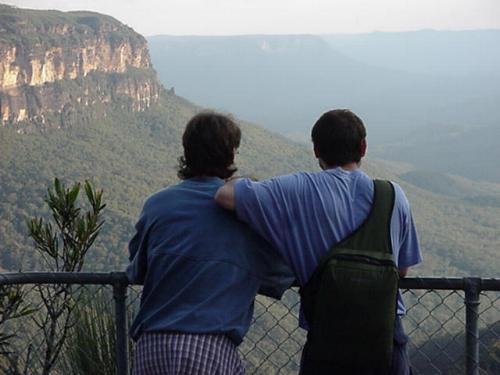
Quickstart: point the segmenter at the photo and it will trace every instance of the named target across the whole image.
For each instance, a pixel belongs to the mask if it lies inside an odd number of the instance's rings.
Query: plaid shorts
[[[245,371],[236,347],[234,343],[223,334],[196,334],[174,333],[143,333],[139,339],[135,350],[133,375],[244,375]]]

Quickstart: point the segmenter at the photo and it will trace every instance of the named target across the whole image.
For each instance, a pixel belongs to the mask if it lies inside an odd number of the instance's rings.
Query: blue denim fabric
[[[397,317],[395,322],[394,341],[392,364],[390,372],[373,369],[369,370],[351,369],[340,367],[328,361],[316,361],[308,360],[307,355],[308,347],[306,342],[302,354],[300,375],[412,375],[407,347],[409,339],[405,333],[399,316]]]

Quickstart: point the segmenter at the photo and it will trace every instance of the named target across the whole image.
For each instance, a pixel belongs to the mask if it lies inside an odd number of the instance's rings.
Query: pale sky
[[[247,34],[308,34],[359,33],[377,31],[401,31],[427,29],[445,30],[500,29],[500,0],[0,0],[0,2],[27,8],[70,10],[90,10],[111,15],[146,36],[159,34],[180,35],[224,35]]]

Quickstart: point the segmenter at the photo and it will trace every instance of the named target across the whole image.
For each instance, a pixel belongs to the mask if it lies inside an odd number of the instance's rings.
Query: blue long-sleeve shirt
[[[127,272],[131,283],[144,284],[140,309],[131,329],[132,338],[138,339],[143,332],[154,332],[171,331],[191,333],[224,333],[238,345],[249,328],[253,312],[254,299],[257,292],[279,299],[294,279],[291,272],[268,243],[229,213],[215,204],[214,195],[224,181],[216,177],[191,178],[158,192],[146,200],[136,227],[136,234],[129,243],[130,263]]]

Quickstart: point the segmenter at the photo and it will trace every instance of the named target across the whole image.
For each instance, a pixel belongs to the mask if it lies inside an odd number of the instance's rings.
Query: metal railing
[[[465,374],[469,375],[496,374],[500,368],[500,292],[500,279],[460,278],[407,278],[400,281],[408,311],[404,321],[408,333],[411,338],[410,345],[412,361],[415,365],[414,371],[418,374]],[[291,288],[279,302],[260,296],[256,300],[253,324],[239,350],[246,364],[248,373],[254,374],[297,373],[305,334],[298,326],[297,319],[299,306],[297,290]],[[124,272],[110,273],[0,273],[0,286],[11,285],[36,285],[111,286],[114,303],[114,320],[116,336],[116,374],[123,375],[130,373],[128,326],[131,318],[127,311],[138,304],[139,289],[130,286]],[[19,337],[20,341],[37,341],[31,337]],[[481,305],[482,300],[487,301]]]
[[[446,306],[452,317],[456,317],[458,312],[465,306],[465,345],[465,349],[462,356],[465,356],[465,374],[470,375],[476,375],[480,373],[480,361],[479,357],[480,339],[479,331],[480,303],[481,292],[496,292],[500,291],[500,279],[462,278],[408,278],[400,281],[400,285],[401,289],[406,289],[407,293],[412,291],[425,290],[424,296],[430,292],[437,291],[451,291],[452,293],[447,295],[438,306],[445,304],[446,299],[453,295],[458,291],[463,291],[465,296],[461,297],[464,305],[460,306],[455,302],[454,307]],[[492,329],[499,329],[498,324],[500,321],[500,310],[491,302],[493,321],[491,325]],[[411,310],[419,305],[413,305],[408,310],[407,318],[412,319]],[[436,311],[437,307],[430,307],[428,316],[432,316],[432,312]],[[410,336],[420,325],[419,321],[414,321],[417,327],[409,332]],[[493,301],[500,304],[500,298],[497,293],[496,297]],[[442,373],[439,369],[434,367],[434,373]],[[443,354],[445,347],[441,346],[439,348]],[[500,358],[496,358],[496,359],[500,367]],[[442,322],[439,327],[445,327]],[[460,369],[455,366],[456,371]],[[420,298],[417,299],[420,304]],[[500,340],[500,336],[496,337]]]

